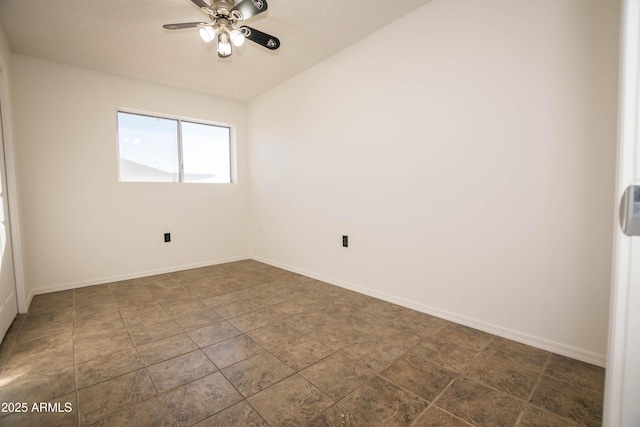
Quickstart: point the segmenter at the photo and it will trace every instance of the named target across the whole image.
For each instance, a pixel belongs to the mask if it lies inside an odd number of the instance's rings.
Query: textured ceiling
[[[219,59],[212,44],[204,44],[195,29],[169,31],[162,28],[162,24],[201,21],[207,21],[207,17],[188,0],[72,0],[56,1],[34,0],[0,0],[0,22],[15,53],[133,78],[169,85],[242,101],[247,101],[274,87],[430,1],[426,0],[268,0],[269,10],[247,21],[247,25],[278,37],[282,44],[279,50],[273,52],[248,41],[241,48],[235,48],[232,58]]]

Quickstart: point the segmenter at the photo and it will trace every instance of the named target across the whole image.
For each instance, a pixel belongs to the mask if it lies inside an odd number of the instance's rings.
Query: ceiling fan
[[[175,30],[189,28],[199,28],[200,37],[208,43],[217,38],[217,51],[219,57],[226,58],[232,56],[232,45],[240,46],[248,39],[271,50],[279,49],[280,43],[278,38],[244,25],[240,26],[240,22],[247,20],[267,10],[268,6],[266,0],[213,0],[210,5],[203,0],[190,0],[204,12],[210,18],[212,22],[193,22],[162,25],[164,29]]]

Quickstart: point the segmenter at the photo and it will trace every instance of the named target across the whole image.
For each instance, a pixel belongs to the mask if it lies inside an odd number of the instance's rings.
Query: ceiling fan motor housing
[[[211,3],[211,8],[214,12],[214,15],[223,16],[228,16],[231,14],[231,10],[235,5],[235,0],[217,0]]]

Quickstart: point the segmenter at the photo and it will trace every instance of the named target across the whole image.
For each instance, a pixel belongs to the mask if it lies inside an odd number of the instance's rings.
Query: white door
[[[0,90],[0,200],[0,309],[0,340],[5,337],[6,332],[11,324],[17,313],[17,306],[16,289],[12,251],[9,220],[6,178],[6,172],[4,150],[4,132],[2,124],[2,102],[3,100],[1,88]],[[0,79],[2,76],[2,70],[0,70]]]
[[[640,427],[640,248],[640,236],[631,237],[622,233],[618,222],[615,228],[615,237],[612,282],[609,342],[605,396],[604,425],[608,427]],[[627,187],[634,184],[640,185],[640,0],[624,0],[622,14],[621,59],[619,116],[617,196],[619,201]]]

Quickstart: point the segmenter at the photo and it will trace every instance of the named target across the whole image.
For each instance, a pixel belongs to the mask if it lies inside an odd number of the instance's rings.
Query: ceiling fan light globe
[[[215,31],[212,27],[208,26],[205,26],[200,28],[199,32],[201,39],[207,43],[209,43],[215,39]]]
[[[219,57],[224,58],[231,56],[232,52],[232,48],[229,35],[225,32],[221,32],[218,37],[218,44],[217,51]]]
[[[232,30],[230,34],[230,36],[231,40],[234,45],[234,46],[238,47],[243,45],[245,41],[245,37],[240,30]]]

